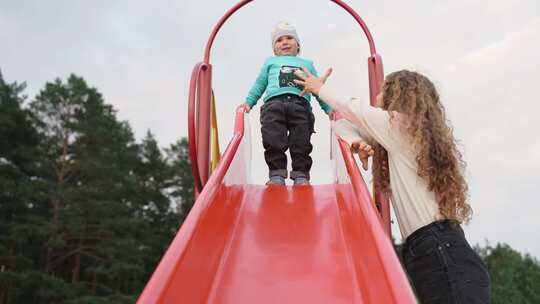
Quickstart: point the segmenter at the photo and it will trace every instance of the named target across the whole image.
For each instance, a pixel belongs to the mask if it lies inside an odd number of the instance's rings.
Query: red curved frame
[[[254,0],[243,0],[230,9],[218,22],[213,29],[211,34],[209,38],[205,49],[204,62],[208,64],[209,62],[211,48],[217,34],[222,26],[227,20],[231,16],[237,11],[244,6],[253,1]],[[338,0],[330,0],[338,5],[347,11],[358,23],[361,27],[365,34],[369,44],[371,55],[376,54],[376,50],[374,42],[371,34],[368,28],[365,23],[359,15],[349,6],[342,1]]]
[[[191,157],[194,175],[196,178],[196,192],[199,193],[207,182],[209,177],[210,147],[210,119],[211,81],[211,73],[210,54],[213,43],[219,31],[225,22],[237,11],[254,0],[243,0],[227,11],[220,19],[214,27],[208,40],[205,49],[203,62],[197,64],[192,75],[189,94],[190,110],[188,117],[188,126],[189,152]],[[372,36],[367,26],[360,16],[349,6],[340,0],[330,0],[344,9],[355,19],[362,29],[368,42],[370,51],[370,57],[368,57],[368,66],[370,97],[370,102],[373,106],[377,95],[380,91],[382,83],[384,78],[382,60],[380,55],[376,53],[376,47]],[[389,200],[380,193],[375,192],[375,203],[380,211],[386,234],[391,236]],[[191,98],[197,96],[196,100]]]
[[[198,164],[197,149],[196,141],[191,139],[197,138],[194,126],[195,125],[196,105],[196,92],[197,82],[199,81],[200,77],[202,63],[198,63],[194,68],[192,74],[190,84],[190,88],[188,100],[188,125],[190,126],[188,129],[188,134],[189,142],[188,140],[189,154],[190,160],[192,164]],[[198,166],[192,165],[192,172],[194,179],[195,184],[195,188],[199,191],[202,189],[203,181],[202,181],[199,173]]]

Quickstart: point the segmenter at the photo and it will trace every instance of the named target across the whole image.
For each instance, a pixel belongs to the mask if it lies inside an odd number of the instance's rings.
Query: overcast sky
[[[370,29],[383,60],[386,73],[405,68],[425,73],[438,87],[468,164],[467,173],[474,216],[466,231],[471,243],[506,242],[521,252],[540,257],[540,204],[537,195],[540,184],[540,103],[536,89],[540,80],[540,5],[538,0],[436,0],[408,1],[380,0],[376,1],[345,1],[362,16]],[[71,72],[84,77],[90,85],[96,87],[117,110],[120,119],[129,121],[138,139],[151,129],[163,147],[187,134],[187,92],[191,68],[203,58],[203,50],[211,30],[220,17],[238,1],[231,0],[131,1],[124,0],[62,1],[1,0],[0,5],[0,68],[6,81],[27,81],[27,93],[31,98],[48,82],[58,77],[66,79]],[[219,116],[221,146],[225,147],[232,134],[234,108],[243,101],[265,58],[271,55],[270,31],[278,21],[287,20],[296,25],[302,46],[302,56],[312,59],[320,73],[331,66],[335,72],[329,81],[345,95],[368,99],[366,60],[369,54],[365,37],[352,18],[343,9],[327,0],[258,0],[244,7],[225,24],[215,41],[211,56],[214,71],[213,78]],[[330,183],[329,124],[321,109],[314,105],[317,122],[313,142],[314,148],[313,183]],[[259,103],[250,115],[253,146],[253,175],[255,183],[264,183],[267,172],[260,138]]]

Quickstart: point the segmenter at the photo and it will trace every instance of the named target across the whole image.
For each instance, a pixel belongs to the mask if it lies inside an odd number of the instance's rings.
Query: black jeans
[[[442,304],[446,303],[461,304],[490,303],[490,279],[487,268],[479,256],[475,253],[466,240],[462,229],[457,223],[448,220],[434,222],[418,229],[408,237],[403,248],[403,256],[405,267],[412,281],[421,303],[426,304],[433,303]]]
[[[265,160],[269,168],[269,176],[279,175],[287,178],[287,158],[285,152],[290,149],[292,164],[291,178],[302,177],[310,178],[309,174],[312,164],[312,160],[310,154],[313,148],[311,141],[311,136],[314,130],[314,117],[309,104],[304,98],[291,94],[285,94],[274,97],[269,100],[262,106],[260,118]]]

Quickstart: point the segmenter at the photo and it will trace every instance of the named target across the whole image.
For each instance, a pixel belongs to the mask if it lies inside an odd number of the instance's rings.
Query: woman
[[[344,101],[323,84],[332,71],[328,70],[323,77],[317,78],[305,71],[305,75],[297,72],[297,83],[304,86],[304,91],[316,94],[346,119],[336,122],[334,126],[335,132],[352,146],[360,150],[365,159],[370,149],[364,140],[374,147],[374,177],[376,188],[390,197],[404,240],[403,255],[405,267],[411,278],[421,303],[490,303],[490,279],[485,265],[467,242],[460,224],[470,221],[472,210],[467,201],[467,184],[463,176],[464,163],[458,149],[438,94],[432,82],[421,74],[405,70],[392,73],[386,77],[381,92],[377,97],[375,108],[355,99]]]

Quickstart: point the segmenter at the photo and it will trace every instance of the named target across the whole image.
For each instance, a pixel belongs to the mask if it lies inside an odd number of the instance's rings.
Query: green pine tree
[[[540,303],[540,263],[529,255],[523,255],[516,251],[506,244],[497,244],[494,248],[488,244],[484,248],[477,247],[476,249],[487,265],[490,273],[492,289],[492,303],[496,304],[500,303],[509,304],[517,303],[522,304],[527,304]]]
[[[140,182],[139,191],[140,206],[139,210],[141,211],[139,215],[144,221],[145,228],[143,237],[144,243],[145,269],[146,277],[149,278],[168,247],[172,239],[178,230],[181,223],[181,217],[177,207],[173,202],[174,198],[176,172],[164,156],[155,139],[152,133],[148,132],[146,138],[144,138],[140,146],[140,163],[136,172]]]
[[[64,82],[58,79],[48,84],[25,109],[24,84],[7,84],[0,78],[0,303],[133,303],[157,265],[193,203],[193,182],[185,138],[170,146],[164,155],[151,132],[139,145],[135,143],[128,123],[118,121],[114,109],[105,102],[97,90],[88,86],[82,78],[72,75]]]
[[[36,292],[36,301],[45,303],[87,296],[110,296],[120,294],[135,294],[140,287],[143,273],[143,257],[136,249],[141,245],[136,236],[139,222],[133,215],[133,202],[136,197],[137,178],[133,172],[137,162],[137,148],[128,124],[117,120],[115,112],[110,105],[105,104],[101,95],[95,88],[90,88],[82,78],[73,75],[64,83],[58,79],[53,83],[48,83],[31,104],[31,109],[41,122],[38,130],[46,139],[43,145],[46,173],[44,173],[49,183],[48,200],[50,223],[46,230],[48,236],[44,248],[44,261],[42,268],[44,275],[70,284],[69,293],[62,289],[52,295],[48,288],[39,288]]]
[[[27,286],[39,281],[39,270],[41,245],[45,237],[43,229],[45,221],[42,215],[46,210],[38,203],[42,195],[43,186],[42,179],[39,174],[41,164],[39,146],[41,139],[34,126],[35,119],[29,111],[22,107],[27,97],[23,95],[25,84],[6,83],[0,72],[0,303],[23,303],[20,297],[26,297],[28,304],[32,299],[27,296]]]
[[[168,160],[174,171],[174,189],[171,193],[175,199],[176,205],[179,207],[183,217],[185,218],[191,209],[195,201],[194,184],[194,180],[191,169],[191,164],[189,156],[188,141],[185,137],[170,146],[167,150]]]

